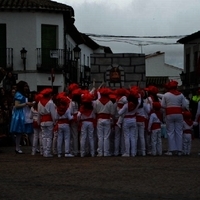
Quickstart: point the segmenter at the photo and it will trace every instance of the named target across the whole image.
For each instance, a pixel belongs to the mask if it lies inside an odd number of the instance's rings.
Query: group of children
[[[78,84],[71,84],[68,88],[68,92],[62,92],[53,97],[51,88],[47,88],[35,95],[35,104],[31,107],[30,117],[33,121],[33,128],[34,130],[32,148],[32,155],[36,154],[38,147],[43,157],[52,157],[55,153],[59,158],[63,156],[68,157],[72,157],[80,155],[82,157],[89,156],[93,157],[110,156],[121,156],[126,157],[139,155],[143,156],[150,155],[154,156],[158,155],[162,155],[162,148],[161,127],[162,123],[166,123],[165,119],[166,115],[165,111],[162,107],[162,99],[159,99],[158,90],[155,86],[149,86],[143,89],[136,86],[131,87],[130,89],[120,88],[114,90],[104,87],[97,89],[94,88],[90,91],[79,88]],[[184,118],[182,125],[182,154],[189,155],[191,150],[192,133],[193,125],[198,125],[191,120],[191,113],[187,110],[183,110],[182,114]]]

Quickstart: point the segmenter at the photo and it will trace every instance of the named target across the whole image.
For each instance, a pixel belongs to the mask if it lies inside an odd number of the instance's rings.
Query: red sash
[[[161,124],[159,123],[153,123],[151,127],[151,131],[152,130],[160,129],[161,128]]]
[[[65,118],[61,119],[59,119],[58,122],[58,124],[69,124],[69,120]]]
[[[182,114],[182,108],[180,107],[167,107],[166,110],[166,115],[175,114]]]
[[[188,129],[184,130],[183,129],[183,133],[188,134],[192,134],[192,130]]]
[[[136,121],[139,122],[145,122],[146,118],[143,116],[136,115]]]
[[[110,119],[111,115],[107,113],[101,113],[97,114],[97,119]]]
[[[44,114],[46,115],[41,115],[41,122],[53,121],[51,115],[49,114]]]
[[[124,118],[135,118],[136,117],[135,113],[134,115],[125,115]]]

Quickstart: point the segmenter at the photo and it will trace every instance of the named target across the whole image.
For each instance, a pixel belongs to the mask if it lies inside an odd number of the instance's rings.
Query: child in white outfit
[[[193,126],[198,124],[197,122],[193,122],[192,119],[192,115],[190,111],[184,111],[183,114],[184,121],[183,122],[183,155],[190,155],[191,151],[192,137]]]
[[[149,120],[148,127],[148,131],[151,132],[151,147],[152,145],[151,155],[155,156],[158,155],[162,155],[162,148],[161,131],[161,114],[160,109],[161,107],[160,102],[153,102],[153,109],[150,115]]]
[[[61,95],[59,96],[58,94],[57,103],[57,118],[56,116],[57,122],[57,134],[58,132],[57,141],[57,151],[59,159],[62,155],[62,151],[63,143],[64,141],[64,145],[65,157],[74,157],[70,152],[70,125],[69,127],[70,120],[74,119],[73,118],[73,115],[71,115],[71,110],[69,106],[70,102],[69,98],[67,96]]]
[[[42,133],[40,125],[38,123],[38,116],[37,105],[37,101],[35,105],[31,107],[30,116],[31,119],[33,119],[33,128],[34,132],[33,136],[32,153],[32,155],[35,155],[39,145],[39,150],[41,155],[43,155],[42,138]]]

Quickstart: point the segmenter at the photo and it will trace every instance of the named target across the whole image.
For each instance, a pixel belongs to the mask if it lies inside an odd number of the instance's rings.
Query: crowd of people
[[[165,122],[168,139],[168,151],[165,155],[171,155],[175,154],[180,155],[184,154],[189,156],[191,148],[192,134],[193,126],[198,124],[197,115],[195,121],[192,121],[192,115],[188,108],[187,102],[183,94],[177,91],[177,81],[171,81],[166,84],[167,93],[158,95],[158,89],[154,86],[142,89],[134,86],[129,89],[121,88],[115,90],[105,87],[90,90],[83,90],[76,84],[69,85],[68,92],[63,92],[53,96],[53,92],[51,88],[47,88],[43,90],[30,99],[28,94],[29,88],[27,82],[21,81],[17,85],[17,90],[15,95],[14,108],[12,111],[12,117],[10,127],[10,132],[15,134],[16,140],[16,153],[23,153],[20,147],[21,136],[25,133],[28,134],[32,145],[32,155],[35,155],[37,150],[45,157],[51,157],[56,153],[60,158],[63,154],[67,157],[79,156],[83,157],[87,155],[93,156],[118,156],[120,155],[124,157],[140,155],[144,156],[148,155],[162,155],[161,125]]]
[[[96,156],[101,157],[118,156],[127,157],[144,156],[148,155],[155,156],[160,156],[163,154],[162,143],[162,127],[166,124],[166,129],[168,145],[168,151],[164,154],[168,156],[177,155],[190,155],[194,130],[199,125],[200,113],[200,102],[193,97],[193,112],[190,108],[192,104],[188,100],[177,88],[178,83],[173,80],[165,84],[166,93],[160,94],[157,87],[151,85],[145,88],[140,88],[136,85],[129,88],[123,88],[113,89],[103,86],[99,88],[94,87],[90,90],[86,89],[81,89],[78,84],[72,83],[67,87],[65,92],[54,94],[52,88],[46,88],[38,92],[30,92],[29,86],[27,82],[23,81],[6,81],[6,88],[1,86],[1,100],[0,119],[1,129],[7,131],[14,138],[16,154],[23,154],[21,143],[23,135],[27,135],[31,147],[30,154],[34,156],[38,153],[47,158],[55,156],[59,157],[89,156],[94,157]],[[6,76],[11,77],[8,73]]]

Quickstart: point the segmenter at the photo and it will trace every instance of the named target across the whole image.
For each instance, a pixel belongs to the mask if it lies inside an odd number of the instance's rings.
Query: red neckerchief
[[[169,92],[175,95],[180,95],[182,93],[178,91],[179,90],[174,89],[170,89]]]
[[[64,115],[69,106],[70,105],[61,105],[57,107],[57,111],[60,116]]]
[[[185,121],[187,125],[192,126],[193,125],[193,121],[190,119],[184,119],[184,121]]]
[[[128,110],[129,112],[134,110],[136,107],[136,105],[132,102],[128,102]]]
[[[102,97],[98,100],[104,105],[110,101],[109,97],[105,96],[100,96]]]
[[[40,98],[40,102],[44,107],[46,105],[51,98],[42,98],[41,100]]]
[[[86,109],[83,105],[82,107],[81,105],[79,110],[81,113],[82,114],[88,117],[89,116],[91,115],[92,111],[92,109]]]

